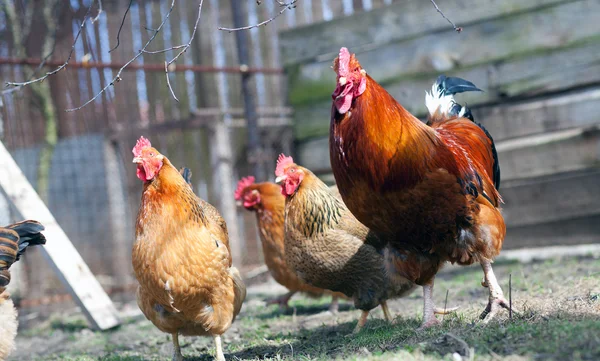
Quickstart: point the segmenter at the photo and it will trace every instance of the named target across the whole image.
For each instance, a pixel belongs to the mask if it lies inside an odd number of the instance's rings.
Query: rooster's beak
[[[140,157],[134,157],[133,159],[133,163],[139,164],[142,163],[142,158]]]
[[[283,176],[278,177],[275,179],[275,183],[280,184],[287,178],[285,175]]]

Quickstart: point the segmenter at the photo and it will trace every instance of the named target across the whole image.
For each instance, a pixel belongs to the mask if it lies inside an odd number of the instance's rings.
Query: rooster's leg
[[[369,311],[363,310],[356,326],[353,332],[353,334],[360,332],[360,331],[364,326],[366,324],[369,313]]]
[[[332,296],[332,300],[330,305],[329,308],[329,312],[331,312],[333,314],[337,314],[339,310],[339,300],[337,296]]]
[[[386,321],[391,323],[393,320],[386,301],[383,301],[381,304],[382,312],[383,310],[384,317]]]
[[[481,264],[484,274],[484,281],[482,285],[485,283],[489,289],[489,302],[486,308],[482,313],[480,317],[486,323],[493,319],[496,315],[500,308],[510,309],[509,303],[506,299],[493,271],[491,263],[489,260],[483,260]],[[511,312],[518,313],[513,307]]]
[[[214,335],[213,337],[214,339],[216,351],[216,355],[215,360],[218,361],[226,361],[222,348],[222,344],[221,337],[220,335]]]
[[[178,333],[176,332],[172,334],[172,340],[174,348],[174,350],[172,360],[175,361],[183,361],[183,359],[180,348],[178,337]]]
[[[276,298],[272,299],[266,301],[267,305],[278,304],[283,310],[283,308],[287,308],[289,307],[288,303],[291,298],[296,292],[297,291],[291,291],[289,292]]]
[[[433,300],[433,296],[434,278],[427,283],[423,285],[423,296],[424,300],[423,317],[423,322],[419,329],[420,330],[434,326],[440,324],[440,322],[435,316],[435,309]]]

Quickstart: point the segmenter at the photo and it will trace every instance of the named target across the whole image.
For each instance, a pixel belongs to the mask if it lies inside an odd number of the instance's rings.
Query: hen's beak
[[[243,206],[243,204],[241,200],[237,200],[236,202],[236,206],[241,207]]]
[[[284,176],[280,176],[275,179],[275,183],[280,184],[287,178],[284,174]]]
[[[142,158],[140,157],[134,157],[133,159],[133,163],[139,164],[142,163]]]

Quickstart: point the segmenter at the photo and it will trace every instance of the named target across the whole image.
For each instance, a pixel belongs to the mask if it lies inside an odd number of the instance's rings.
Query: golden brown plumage
[[[265,263],[275,281],[287,288],[290,292],[272,302],[287,307],[289,299],[297,292],[303,292],[310,296],[317,297],[325,293],[332,294],[332,303],[329,311],[337,312],[337,299],[345,296],[340,293],[333,293],[320,288],[309,285],[301,280],[286,263],[285,259],[284,236],[284,220],[285,198],[281,193],[280,186],[272,182],[254,183],[254,177],[246,177],[239,181],[235,196],[236,200],[248,210],[255,212],[262,246]]]
[[[389,240],[397,253],[409,252],[423,260],[418,268],[407,269],[405,264],[393,256],[389,258],[389,269],[424,286],[425,303],[424,326],[437,323],[432,311],[431,294],[434,276],[445,261],[462,264],[481,263],[486,277],[490,282],[490,308],[493,304],[505,306],[505,301],[492,273],[490,262],[500,251],[505,234],[505,224],[498,208],[501,199],[497,189],[499,185],[499,168],[492,138],[483,127],[468,119],[470,111],[454,102],[452,94],[463,91],[478,90],[473,84],[461,79],[440,77],[427,98],[430,118],[426,125],[407,111],[388,93],[363,70],[353,54],[343,47],[334,63],[334,69],[338,75],[338,84],[333,96],[330,133],[330,158],[334,175],[344,201],[356,217],[371,229]]]
[[[201,336],[209,335],[214,336],[218,361],[224,360],[220,337],[231,325],[241,308],[246,292],[238,270],[233,266],[225,222],[214,207],[197,197],[170,161],[151,146],[147,140],[141,138],[134,150],[134,162],[138,164],[138,177],[144,180],[143,194],[136,224],[136,240],[133,247],[132,259],[135,275],[139,283],[137,295],[139,307],[147,318],[161,331],[172,334],[175,350],[174,359],[182,360],[178,344],[178,334]]]
[[[27,247],[35,245],[43,245],[46,241],[44,236],[40,232],[45,229],[39,222],[27,220],[4,227],[0,227],[0,361],[5,360],[14,349],[15,345],[14,341],[16,336],[18,327],[17,312],[11,299],[9,293],[6,289],[11,279],[9,269],[14,262],[18,261],[21,255],[25,253]]]
[[[391,281],[386,271],[384,259],[386,243],[371,232],[352,215],[341,199],[309,170],[293,163],[292,158],[281,155],[279,159],[276,174],[286,196],[285,213],[285,251],[286,261],[305,282],[315,286],[340,292],[353,299],[355,306],[363,311],[356,330],[362,327],[370,310],[381,304],[387,319],[391,319],[386,304],[386,300],[405,295],[413,290],[414,283],[398,277]]]

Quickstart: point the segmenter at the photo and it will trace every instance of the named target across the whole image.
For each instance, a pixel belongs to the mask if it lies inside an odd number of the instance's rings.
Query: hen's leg
[[[183,359],[180,348],[178,337],[178,333],[176,332],[172,334],[172,340],[174,348],[174,350],[172,360],[175,361],[183,361]]]
[[[423,296],[424,300],[423,317],[423,322],[419,329],[420,330],[440,324],[440,322],[435,316],[435,309],[432,295],[433,293],[434,279],[431,279],[428,283],[423,285]]]
[[[509,303],[504,296],[503,292],[496,278],[489,260],[480,261],[484,274],[484,280],[481,284],[489,288],[489,301],[487,306],[480,316],[485,324],[495,317],[500,308],[510,309]],[[513,307],[512,311],[517,312]]]
[[[329,312],[334,313],[332,314],[337,314],[339,310],[339,300],[337,296],[332,296],[332,300],[330,305],[329,308]]]
[[[279,305],[280,308],[287,308],[289,307],[288,303],[291,298],[296,292],[297,291],[291,291],[281,296],[274,298],[275,299],[266,300],[266,304],[269,305],[275,304]]]
[[[218,361],[226,361],[222,348],[222,344],[221,337],[220,335],[213,335],[214,341],[215,342],[216,354],[215,360]]]
[[[366,324],[369,313],[369,311],[367,311],[363,310],[361,315],[355,328],[353,332],[353,334],[355,334],[359,332],[364,326]]]
[[[383,310],[384,317],[386,321],[391,323],[393,320],[386,301],[383,301],[381,304],[382,312]]]

